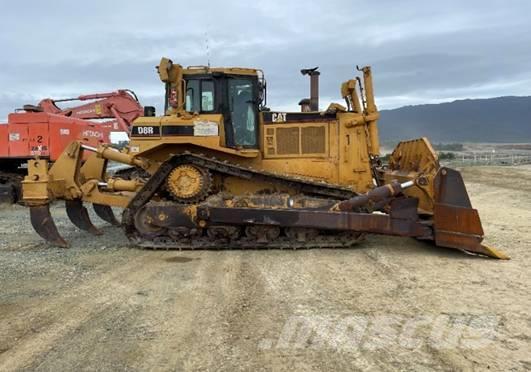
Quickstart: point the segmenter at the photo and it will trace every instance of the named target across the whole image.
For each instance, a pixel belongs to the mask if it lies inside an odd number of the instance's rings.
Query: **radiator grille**
[[[325,132],[325,126],[321,126],[317,127],[302,127],[301,139],[302,149],[302,154],[320,154],[325,153],[326,148],[325,139],[326,141]]]
[[[300,154],[299,143],[299,130],[298,126],[293,128],[276,128],[277,155]]]
[[[318,123],[311,125],[306,123],[299,125],[281,125],[267,126],[264,131],[264,139],[263,144],[266,157],[318,157],[327,156],[328,152],[328,126],[323,123]]]

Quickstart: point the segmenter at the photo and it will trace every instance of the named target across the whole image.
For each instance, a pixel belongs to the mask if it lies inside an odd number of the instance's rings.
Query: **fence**
[[[503,153],[481,152],[475,152],[471,153],[454,153],[456,158],[442,161],[449,164],[466,165],[518,165],[531,164],[531,153],[517,153],[513,154]]]

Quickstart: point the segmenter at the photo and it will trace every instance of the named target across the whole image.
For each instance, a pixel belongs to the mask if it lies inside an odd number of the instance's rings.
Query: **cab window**
[[[185,110],[189,112],[210,112],[214,110],[214,84],[212,80],[191,79],[187,81],[186,88]]]
[[[229,105],[231,121],[233,133],[234,145],[244,147],[256,147],[257,143],[257,131],[256,104],[253,95],[254,90],[253,81],[249,79],[231,78],[228,83],[229,93]]]
[[[202,80],[201,101],[201,111],[213,111],[214,109],[214,85],[213,81],[209,80],[204,80],[203,82]]]

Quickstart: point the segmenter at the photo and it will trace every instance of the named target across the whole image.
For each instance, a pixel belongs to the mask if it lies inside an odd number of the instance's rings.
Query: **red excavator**
[[[91,146],[96,146],[101,143],[110,143],[110,132],[128,132],[133,120],[142,115],[152,116],[153,107],[145,107],[150,112],[145,113],[134,92],[129,90],[119,90],[114,92],[84,95],[75,98],[59,99],[44,99],[37,105],[25,105],[9,115],[7,124],[0,123],[0,202],[14,203],[18,201],[20,196],[20,183],[25,172],[21,167],[27,160],[38,156],[54,162],[72,140],[80,140]],[[60,108],[57,103],[76,101],[88,102],[77,106],[66,108]],[[98,119],[108,119],[100,122],[94,120]]]

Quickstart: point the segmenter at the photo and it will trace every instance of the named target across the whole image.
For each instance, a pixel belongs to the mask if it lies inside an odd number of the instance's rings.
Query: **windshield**
[[[214,84],[212,80],[205,80],[193,79],[187,81],[186,88],[186,93],[185,110],[189,112],[209,112],[214,110]]]

